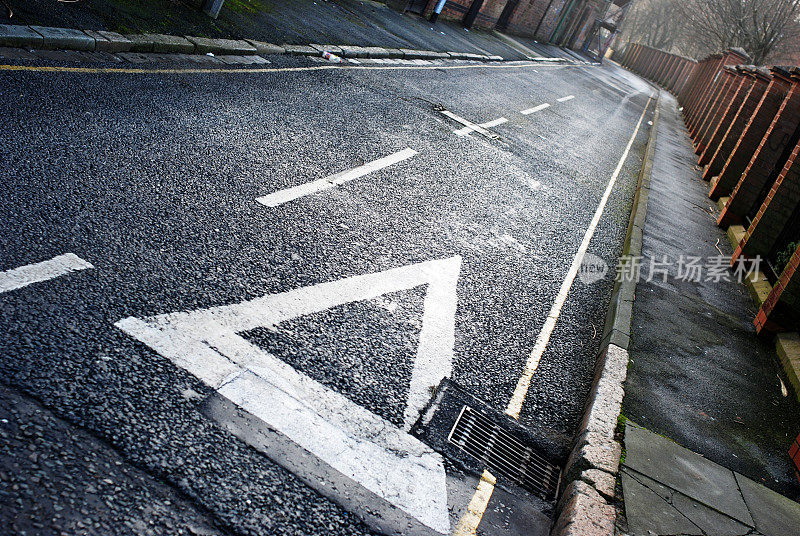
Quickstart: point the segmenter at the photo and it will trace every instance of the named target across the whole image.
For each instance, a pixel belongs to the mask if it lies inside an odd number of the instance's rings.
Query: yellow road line
[[[20,71],[97,74],[103,73],[118,74],[188,74],[237,73],[246,74],[315,71],[332,70],[336,69],[341,70],[443,70],[488,68],[493,69],[540,68],[546,66],[560,66],[564,67],[578,66],[574,64],[546,64],[527,63],[523,64],[489,64],[455,65],[379,65],[372,66],[364,65],[355,66],[325,65],[298,67],[248,68],[191,68],[159,69],[112,67],[76,67],[21,65],[0,64],[0,71]]]
[[[467,507],[467,510],[461,518],[453,533],[453,536],[475,536],[480,523],[496,484],[496,479],[488,470],[484,470],[475,492],[470,502]]]
[[[574,257],[568,272],[552,305],[549,313],[537,337],[534,347],[527,360],[524,369],[506,409],[505,413],[513,418],[518,420],[525,399],[528,393],[532,379],[549,342],[562,310],[595,232],[618,177],[634,143],[653,98],[651,96],[642,112],[640,117],[619,161],[609,181],[592,220]]]
[[[643,121],[653,99],[651,97],[648,101],[608,185],[598,208],[566,278],[541,331],[516,387],[505,413],[518,421],[522,406],[527,395],[531,381],[549,341],[557,319],[589,243],[593,235],[612,189],[641,127]],[[486,469],[465,513],[460,519],[453,536],[475,536],[496,483],[495,479]]]

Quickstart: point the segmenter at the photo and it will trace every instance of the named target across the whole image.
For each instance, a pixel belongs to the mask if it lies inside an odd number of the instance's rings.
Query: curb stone
[[[283,54],[286,52],[284,47],[279,46],[271,43],[247,39],[246,41],[257,50],[258,54]]]
[[[321,56],[322,52],[310,46],[304,45],[295,45],[285,44],[281,46],[284,48],[286,54],[293,55],[320,56]]]
[[[28,28],[41,35],[42,39],[39,46],[44,49],[66,49],[78,51],[93,51],[95,47],[95,40],[80,30],[37,26],[31,26]]]
[[[617,514],[614,504],[616,483],[623,446],[615,438],[624,395],[623,385],[626,379],[629,360],[628,347],[636,282],[631,279],[615,283],[596,367],[594,384],[589,394],[584,415],[561,479],[566,485],[556,508],[556,520],[551,531],[551,536],[609,536],[614,534]],[[646,215],[659,115],[660,90],[655,100],[655,110],[644,159],[638,180],[638,184],[622,254],[634,257],[641,255],[643,227]]]
[[[124,52],[129,51],[132,45],[131,41],[126,38],[122,35],[115,32],[105,31],[82,30],[96,41],[94,51],[111,53]]]
[[[453,59],[476,61],[507,61],[502,56],[462,52],[440,52],[428,50],[366,46],[320,44],[302,45],[280,45],[253,40],[215,39],[187,36],[176,36],[164,34],[135,34],[125,35],[103,30],[82,30],[33,26],[0,24],[0,47],[71,50],[76,51],[142,54],[154,53],[252,55],[286,54],[316,57],[327,51],[348,59],[362,58],[420,60]],[[564,58],[535,57],[531,61],[548,63],[567,62]]]
[[[189,36],[185,36],[187,40],[194,44],[196,53],[204,54],[208,53],[219,54],[232,54],[241,55],[256,54],[258,49],[244,40],[220,39],[215,39]]]

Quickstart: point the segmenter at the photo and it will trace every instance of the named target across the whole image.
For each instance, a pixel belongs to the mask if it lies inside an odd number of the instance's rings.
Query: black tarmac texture
[[[133,520],[157,524],[159,534],[191,533],[187,527],[233,534],[369,534],[358,519],[204,417],[196,406],[210,391],[194,377],[113,326],[120,319],[231,304],[269,294],[425,261],[461,256],[452,376],[468,393],[503,411],[613,172],[650,97],[652,88],[615,66],[518,65],[504,68],[452,63],[437,69],[345,69],[247,73],[167,74],[0,72],[0,171],[5,193],[0,199],[0,272],[72,251],[95,267],[0,295],[0,363],[3,386],[0,448],[22,461],[3,465],[1,525],[28,534],[55,534],[63,525],[36,510],[56,481],[76,497],[64,507],[93,534],[130,534]],[[314,379],[399,425],[420,328],[424,288],[336,308],[243,335]],[[651,105],[588,250],[610,264],[605,280],[588,285],[576,280],[534,379],[520,418],[523,425],[568,449],[583,410],[647,135]],[[256,202],[257,197],[358,166],[410,146],[418,155],[335,188],[270,209]],[[509,122],[490,129],[500,139],[453,134],[462,126],[438,112],[441,107],[478,124],[505,116]],[[272,67],[318,66],[303,58],[276,58]],[[113,484],[93,483],[87,463],[108,474]],[[120,503],[150,509],[147,517],[117,512]],[[528,116],[519,112],[546,102],[553,106]],[[73,460],[51,465],[24,461],[29,458]],[[106,510],[76,504],[100,505],[104,498],[117,502]]]

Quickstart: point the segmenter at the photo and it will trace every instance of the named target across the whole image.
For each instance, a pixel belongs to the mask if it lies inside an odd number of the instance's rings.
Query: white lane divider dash
[[[0,273],[0,293],[11,291],[36,283],[45,281],[59,277],[75,271],[93,268],[92,264],[71,253],[67,253],[42,262],[27,265],[5,271]]]
[[[522,110],[520,113],[524,115],[529,115],[533,113],[541,111],[550,107],[551,106],[549,103],[545,103],[525,110]]]
[[[378,170],[382,169],[407,159],[417,154],[415,150],[407,148],[358,167],[323,178],[296,186],[280,190],[264,196],[257,198],[258,202],[269,207],[276,207],[299,198],[335,187]]]
[[[476,124],[447,110],[441,110],[441,113],[446,116],[463,125],[470,131],[475,131],[491,139],[498,139],[499,136],[487,130],[482,125]],[[459,131],[455,131],[457,135],[464,135],[459,133]]]
[[[500,117],[500,118],[487,122],[479,124],[478,126],[485,129],[491,128],[508,122],[508,119],[504,117]],[[472,127],[462,127],[464,128],[454,131],[455,134],[459,136],[465,136],[469,134],[474,131]]]
[[[573,95],[567,95],[569,96],[562,97],[557,99],[558,102],[565,102],[573,99],[576,97]]]

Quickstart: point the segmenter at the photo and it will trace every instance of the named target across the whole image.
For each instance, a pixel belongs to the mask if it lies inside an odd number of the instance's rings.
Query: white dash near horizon
[[[576,97],[573,95],[570,95],[560,98],[557,99],[558,102],[565,102],[573,99]]]
[[[485,129],[494,127],[508,122],[508,119],[504,117],[500,117],[500,118],[487,122],[479,124],[478,126]],[[455,134],[459,136],[465,136],[469,134],[475,130],[470,127],[464,127],[464,128],[454,131]]]
[[[536,112],[549,108],[551,106],[549,103],[545,103],[525,110],[522,110],[520,113],[524,115],[529,115]]]
[[[0,293],[11,291],[36,283],[53,279],[77,271],[93,268],[92,264],[71,253],[66,253],[48,260],[23,266],[9,270],[0,273]]]
[[[270,194],[257,198],[258,202],[269,207],[275,207],[308,195],[333,188],[355,179],[405,160],[417,154],[415,150],[407,148],[355,168],[338,173],[324,178],[274,192]]]

